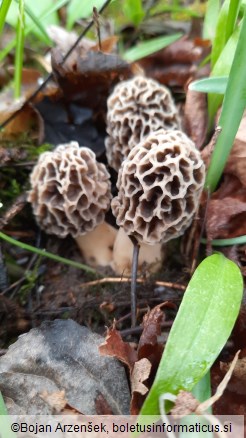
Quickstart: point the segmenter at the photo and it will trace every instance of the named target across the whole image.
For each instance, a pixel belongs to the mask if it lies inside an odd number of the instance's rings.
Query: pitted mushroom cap
[[[28,195],[28,201],[32,203],[34,214],[38,223],[47,233],[65,237],[70,234],[74,237],[84,234],[92,230],[99,224],[103,222],[105,213],[109,208],[111,198],[109,174],[103,164],[97,162],[94,152],[85,147],[79,147],[78,142],[72,142],[68,144],[59,145],[54,151],[41,154],[37,163],[33,170],[30,178],[31,184],[31,189]]]
[[[180,128],[180,122],[176,107],[169,90],[164,86],[152,79],[140,76],[137,76],[132,79],[120,83],[115,87],[113,92],[108,99],[107,126],[108,137],[105,144],[108,161],[111,167],[118,171],[122,162],[127,156],[131,149],[135,146],[146,136],[152,132],[161,129],[171,130]]]
[[[112,200],[111,206],[118,225],[123,227],[126,233],[133,236],[141,243],[154,244],[161,241],[165,242],[171,239],[182,235],[191,222],[198,205],[205,178],[205,167],[199,152],[192,141],[181,131],[169,131],[159,130],[146,138],[132,149],[119,171],[117,186],[119,191],[117,196]]]

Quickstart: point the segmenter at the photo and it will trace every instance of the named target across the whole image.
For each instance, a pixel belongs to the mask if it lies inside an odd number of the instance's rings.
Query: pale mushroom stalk
[[[136,290],[137,280],[138,264],[139,252],[140,246],[137,240],[133,236],[129,236],[133,244],[132,268],[131,287],[131,326],[133,329],[136,325],[137,307],[137,297]]]

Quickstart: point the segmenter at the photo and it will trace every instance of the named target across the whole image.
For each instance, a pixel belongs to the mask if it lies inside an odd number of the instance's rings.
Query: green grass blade
[[[25,11],[27,15],[31,18],[33,22],[39,30],[42,35],[43,33],[44,41],[48,46],[51,45],[52,45],[52,41],[49,37],[43,25],[41,20],[37,17],[36,16],[28,6],[28,5],[25,4]]]
[[[211,53],[211,68],[212,70],[217,61],[226,43],[226,26],[225,24],[227,21],[228,14],[229,10],[230,0],[225,0],[220,10],[219,16],[218,17],[216,29]]]
[[[93,7],[100,9],[103,5],[105,1],[106,0],[82,0],[84,1],[78,0],[71,0],[68,5],[67,12],[67,28],[70,30],[73,26],[76,21],[82,18],[87,18],[92,15],[93,11]]]
[[[0,232],[0,239],[2,239],[6,241],[11,244],[21,248],[39,255],[56,261],[76,268],[81,269],[89,273],[96,274],[97,274],[96,270],[93,269],[86,265],[67,259],[46,251],[47,250],[42,250],[32,246],[16,240],[7,235],[3,234],[5,233]]]
[[[8,412],[1,393],[0,391],[0,413],[1,417],[3,415],[8,415]]]
[[[207,2],[206,9],[206,13],[204,18],[203,31],[203,38],[205,39],[209,39],[212,41],[214,40],[215,34],[216,25],[218,20],[220,5],[220,0],[208,0]]]
[[[226,24],[225,35],[226,41],[229,39],[233,32],[235,28],[237,21],[239,10],[240,10],[241,0],[231,0],[230,2],[227,20]]]
[[[208,171],[205,185],[210,192],[214,191],[219,181],[222,174],[229,155],[238,129],[241,121],[246,104],[246,47],[245,43],[246,39],[246,12],[243,19],[237,46],[230,73],[227,87],[222,107],[220,118],[218,123],[222,130],[218,137]]]
[[[181,390],[191,391],[197,383],[209,370],[229,337],[239,312],[243,290],[243,282],[240,270],[236,264],[220,254],[214,254],[203,261],[196,270],[188,286],[168,338],[167,343],[155,379],[148,396],[141,410],[140,415],[159,415],[159,397],[166,393],[176,394]]]
[[[217,247],[230,246],[234,245],[245,244],[246,242],[246,235],[243,235],[238,237],[227,239],[215,239],[211,241],[212,246],[219,246]],[[204,244],[206,244],[208,239],[202,238],[201,241]]]
[[[194,91],[206,93],[214,93],[224,95],[225,93],[228,82],[228,76],[222,76],[220,77],[212,77],[206,78],[192,82],[189,85],[189,89]]]
[[[142,6],[142,1],[140,0],[125,0],[123,3],[123,11],[128,20],[132,22],[135,26],[138,26],[141,22],[145,14],[145,12]]]
[[[241,26],[238,26],[233,33],[224,48],[211,73],[211,76],[214,77],[229,75],[237,46],[241,28]],[[221,104],[223,99],[220,95],[212,94],[208,94],[208,102],[209,124],[209,129],[213,127],[214,118],[218,109]]]
[[[51,14],[52,14],[62,7],[69,2],[67,1],[69,0],[59,0],[54,5],[53,3],[49,9],[44,11],[37,19],[41,21],[47,18]],[[5,58],[16,45],[16,38],[9,42],[6,47],[1,51],[0,52],[0,62]],[[35,26],[36,25],[32,23],[31,25],[25,27],[25,37],[31,32],[32,32]]]
[[[0,35],[1,35],[5,22],[6,17],[10,6],[12,1],[13,0],[3,0],[1,4],[0,11]]]
[[[145,57],[166,47],[177,40],[182,37],[182,33],[178,33],[173,35],[154,38],[148,41],[145,41],[126,51],[122,54],[123,59],[124,59],[129,62],[133,62]]]
[[[17,27],[17,42],[15,56],[15,62],[14,85],[14,95],[17,100],[20,96],[21,92],[22,71],[23,65],[24,48],[24,44],[25,36],[24,38],[25,21],[24,0],[19,0],[19,13]]]

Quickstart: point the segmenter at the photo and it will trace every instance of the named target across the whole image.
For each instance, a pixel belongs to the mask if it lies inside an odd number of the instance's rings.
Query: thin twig
[[[45,88],[47,84],[53,77],[53,73],[50,73],[43,82],[29,97],[24,103],[21,108],[20,108],[15,112],[10,115],[1,125],[0,123],[0,129],[2,129],[6,126],[23,110],[24,106],[32,102],[41,91]],[[80,35],[75,42],[64,56],[60,64],[61,65],[63,65],[67,60],[76,47],[82,39],[84,37],[94,24],[94,20],[92,20],[86,27]],[[109,4],[110,4],[111,0],[106,0],[102,7],[99,9],[98,14],[101,14]]]
[[[84,288],[85,287],[89,287],[107,283],[130,283],[132,278],[128,277],[106,277],[100,279],[87,282],[81,284],[80,287]],[[186,286],[181,284],[171,282],[159,281],[155,281],[152,283],[156,286],[159,286],[166,287],[174,289],[186,291]],[[145,279],[138,278],[136,281],[138,283],[146,283]]]
[[[135,327],[136,325],[136,321],[137,307],[136,302],[137,304],[136,289],[137,280],[138,262],[139,252],[140,246],[137,240],[132,236],[131,235],[131,240],[133,244],[132,268],[131,285],[131,327]]]

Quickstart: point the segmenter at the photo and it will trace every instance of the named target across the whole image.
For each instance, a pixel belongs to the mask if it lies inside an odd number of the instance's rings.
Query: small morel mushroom
[[[171,131],[160,130],[151,134],[134,147],[122,164],[118,177],[117,186],[119,191],[117,196],[111,201],[112,209],[118,225],[123,227],[126,233],[136,239],[138,243],[146,243],[151,245],[161,242],[166,242],[171,239],[182,235],[191,222],[198,205],[205,178],[205,167],[199,152],[192,141],[183,133],[177,130]]]
[[[108,173],[104,164],[97,162],[94,152],[85,147],[80,147],[76,141],[71,143],[57,146],[54,151],[41,154],[38,161],[33,170],[30,177],[31,185],[31,189],[28,195],[28,201],[32,203],[33,210],[38,224],[47,234],[54,234],[63,238],[70,234],[76,239],[79,246],[83,248],[83,235],[94,231],[98,226],[102,226],[106,211],[110,208],[111,192],[111,186]],[[111,248],[115,235],[109,239]],[[96,251],[100,253],[97,240]],[[97,265],[97,256],[93,263]]]
[[[132,79],[119,83],[114,89],[111,95],[108,99],[107,126],[108,137],[105,144],[108,161],[111,167],[118,171],[122,162],[127,156],[131,149],[141,141],[147,135],[162,128],[167,130],[180,129],[180,122],[177,110],[169,90],[164,86],[152,79],[141,76],[137,76]]]

